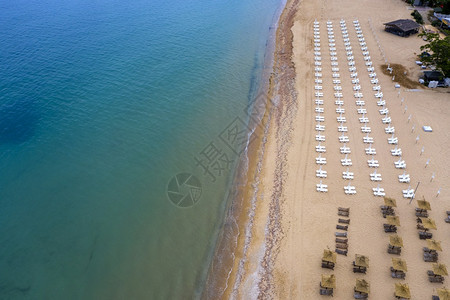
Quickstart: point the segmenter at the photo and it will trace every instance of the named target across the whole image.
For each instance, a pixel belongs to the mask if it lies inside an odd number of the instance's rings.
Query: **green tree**
[[[440,39],[439,34],[435,33],[428,33],[424,32],[418,35],[427,39],[428,43],[420,47],[421,51],[426,51],[430,53],[430,56],[422,56],[421,60],[426,63],[435,65],[437,69],[442,71],[446,77],[450,77],[450,36],[446,36],[444,39]]]

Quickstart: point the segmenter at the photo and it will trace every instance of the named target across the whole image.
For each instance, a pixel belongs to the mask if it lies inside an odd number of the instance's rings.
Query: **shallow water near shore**
[[[264,62],[265,46],[280,0],[255,1],[142,1],[126,2],[96,1],[26,1],[0,2],[0,38],[2,42],[0,84],[0,240],[0,299],[164,299],[195,298],[200,295],[221,224],[240,147],[229,143],[230,130],[244,125],[248,119],[246,108],[258,85]],[[193,196],[198,202],[192,206],[186,202],[173,204],[167,195],[171,180],[178,173],[193,174],[201,186],[201,197]],[[220,152],[221,164],[204,169],[199,161],[213,146]]]

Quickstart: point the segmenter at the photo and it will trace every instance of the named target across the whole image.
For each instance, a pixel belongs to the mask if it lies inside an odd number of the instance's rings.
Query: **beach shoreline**
[[[252,231],[252,218],[255,214],[256,202],[258,195],[258,186],[260,182],[262,163],[264,156],[264,146],[267,141],[268,132],[271,125],[271,116],[275,106],[273,100],[276,87],[280,80],[276,71],[276,65],[290,64],[290,56],[285,54],[281,47],[285,48],[285,38],[286,30],[290,31],[290,25],[286,26],[285,20],[295,14],[295,9],[291,6],[292,0],[282,1],[278,19],[275,23],[276,27],[274,41],[268,41],[265,56],[265,69],[259,90],[251,99],[251,105],[247,108],[249,116],[249,127],[255,129],[252,133],[253,138],[247,149],[246,156],[247,160],[240,160],[245,166],[238,167],[238,171],[234,179],[237,189],[230,200],[230,206],[227,210],[226,219],[216,249],[208,274],[202,298],[207,299],[213,297],[227,299],[234,296],[237,289],[237,279],[239,267],[245,255],[244,250],[246,242],[249,238],[248,234]]]
[[[426,270],[431,267],[421,260],[422,247],[427,245],[417,237],[413,203],[402,197],[402,190],[408,188],[408,184],[398,182],[398,176],[404,172],[393,167],[395,157],[391,156],[392,145],[386,143],[387,136],[372,89],[365,63],[353,25],[356,15],[360,22],[380,85],[383,91],[403,154],[409,166],[406,170],[411,176],[410,186],[421,184],[416,196],[429,199],[433,207],[432,217],[438,226],[434,236],[448,250],[450,242],[444,238],[450,234],[450,226],[444,222],[444,212],[450,208],[440,193],[449,193],[450,185],[444,180],[449,177],[450,164],[440,159],[449,155],[450,125],[444,118],[450,113],[450,107],[445,92],[420,87],[419,91],[395,87],[390,76],[384,75],[381,68],[387,62],[404,66],[412,80],[416,80],[420,72],[414,62],[423,40],[416,36],[401,38],[384,31],[382,23],[401,18],[409,18],[409,6],[398,0],[382,0],[382,4],[365,1],[355,4],[349,0],[329,3],[322,0],[301,1],[289,0],[278,23],[273,72],[269,91],[270,107],[266,113],[257,136],[262,138],[249,150],[249,169],[241,190],[242,200],[235,229],[238,236],[230,271],[223,275],[227,284],[220,298],[233,299],[318,299],[318,284],[321,274],[332,273],[319,267],[323,249],[334,249],[338,207],[350,207],[352,225],[348,227],[349,241],[348,256],[338,256],[338,267],[335,271],[339,287],[334,294],[339,298],[350,298],[356,278],[350,267],[355,254],[369,255],[372,269],[365,277],[371,284],[372,296],[376,299],[388,299],[393,293],[394,280],[389,277],[391,258],[386,252],[388,236],[382,229],[384,220],[379,211],[384,198],[374,196],[372,190],[378,183],[370,180],[366,149],[358,120],[360,116],[354,98],[339,21],[345,19],[351,37],[356,64],[361,80],[376,153],[380,166],[377,170],[384,177],[380,183],[388,195],[397,199],[397,214],[401,220],[399,232],[406,243],[401,257],[407,261],[410,274],[406,280],[415,299],[425,299],[435,292],[435,286],[427,281]],[[331,21],[334,27],[345,103],[345,113],[352,152],[349,156],[353,161],[352,171],[357,175],[350,183],[356,187],[357,195],[345,195],[343,187],[350,182],[342,179],[341,159],[345,157],[340,154],[336,118],[336,107],[333,97],[332,71],[326,36],[326,21]],[[323,83],[326,135],[327,163],[324,167],[330,175],[322,181],[328,185],[329,193],[318,193],[315,188],[321,179],[317,177],[315,129],[316,117],[314,64],[313,24],[315,20],[319,21],[323,40]],[[421,125],[431,125],[438,133],[426,134],[421,131]],[[449,252],[440,254],[440,261],[450,261]],[[430,161],[440,163],[428,166]]]

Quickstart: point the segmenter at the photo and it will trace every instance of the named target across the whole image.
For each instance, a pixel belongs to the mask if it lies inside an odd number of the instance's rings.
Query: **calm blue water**
[[[12,1],[0,0],[0,299],[184,299],[197,297],[201,291],[222,220],[226,197],[237,158],[220,141],[220,133],[237,117],[245,118],[244,110],[261,70],[265,45],[279,0],[138,0],[134,1],[100,0],[18,0]],[[169,201],[166,191],[169,180],[180,172],[193,173],[201,183],[203,193],[195,206],[181,209]],[[225,171],[215,169],[215,182],[194,160],[210,142],[220,145],[221,153],[228,153],[229,163]]]

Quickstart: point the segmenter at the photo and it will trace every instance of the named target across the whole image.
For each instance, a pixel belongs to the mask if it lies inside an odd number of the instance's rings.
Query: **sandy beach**
[[[385,32],[383,23],[402,18],[410,18],[411,8],[404,2],[396,0],[352,1],[293,0],[288,2],[279,23],[274,69],[270,94],[273,104],[266,114],[267,125],[265,137],[254,150],[253,163],[245,194],[247,207],[241,219],[237,249],[230,272],[224,276],[226,282],[222,298],[247,299],[320,299],[319,284],[322,274],[335,274],[337,283],[333,299],[352,299],[355,279],[364,277],[370,284],[370,299],[394,299],[394,284],[398,282],[407,283],[410,287],[412,299],[430,299],[442,285],[428,282],[427,270],[431,270],[431,263],[424,262],[421,249],[428,244],[417,235],[415,211],[416,203],[402,197],[402,190],[419,185],[415,199],[426,198],[431,204],[430,218],[435,220],[438,229],[432,231],[434,239],[442,242],[443,251],[439,253],[439,262],[450,264],[450,224],[445,223],[446,211],[450,209],[449,157],[450,153],[450,106],[448,89],[431,90],[423,87],[414,90],[395,88],[390,76],[383,75],[381,67],[385,62],[401,64],[406,68],[411,79],[416,80],[421,70],[414,62],[420,46],[424,43],[417,35],[405,39]],[[316,19],[320,24],[322,67],[324,121],[326,141],[321,144],[327,147],[325,153],[327,177],[321,180],[328,186],[328,193],[317,193],[316,185],[321,179],[316,177],[316,140],[313,23]],[[344,103],[346,122],[352,165],[348,168],[356,176],[351,182],[358,192],[354,195],[346,195],[343,188],[349,183],[341,177],[346,168],[339,161],[346,156],[340,153],[339,135],[331,64],[326,23],[332,20]],[[400,183],[397,177],[405,171],[394,168],[394,162],[399,159],[390,154],[395,146],[388,144],[385,129],[374,94],[359,42],[353,24],[354,19],[358,19],[384,96],[403,158],[407,164],[406,171],[411,177],[411,183]],[[380,162],[377,171],[383,177],[381,182],[371,182],[369,174],[375,170],[368,167],[367,160],[372,157],[366,154],[359,118],[340,25],[342,18],[346,23],[366,109],[376,154],[373,158]],[[408,268],[405,280],[391,278],[389,269],[393,255],[386,253],[390,235],[383,230],[384,219],[379,211],[384,197],[375,197],[371,189],[379,185],[385,190],[386,195],[397,200],[396,212],[401,224],[397,232],[403,239],[404,245],[400,257],[406,261]],[[338,255],[335,270],[321,269],[321,259],[324,248],[334,250],[338,207],[350,207],[350,223],[348,227],[348,255]],[[355,254],[368,255],[371,264],[366,275],[352,272],[352,264]],[[433,133],[425,133],[422,129],[423,124],[433,127]],[[443,286],[448,286],[448,277]]]

